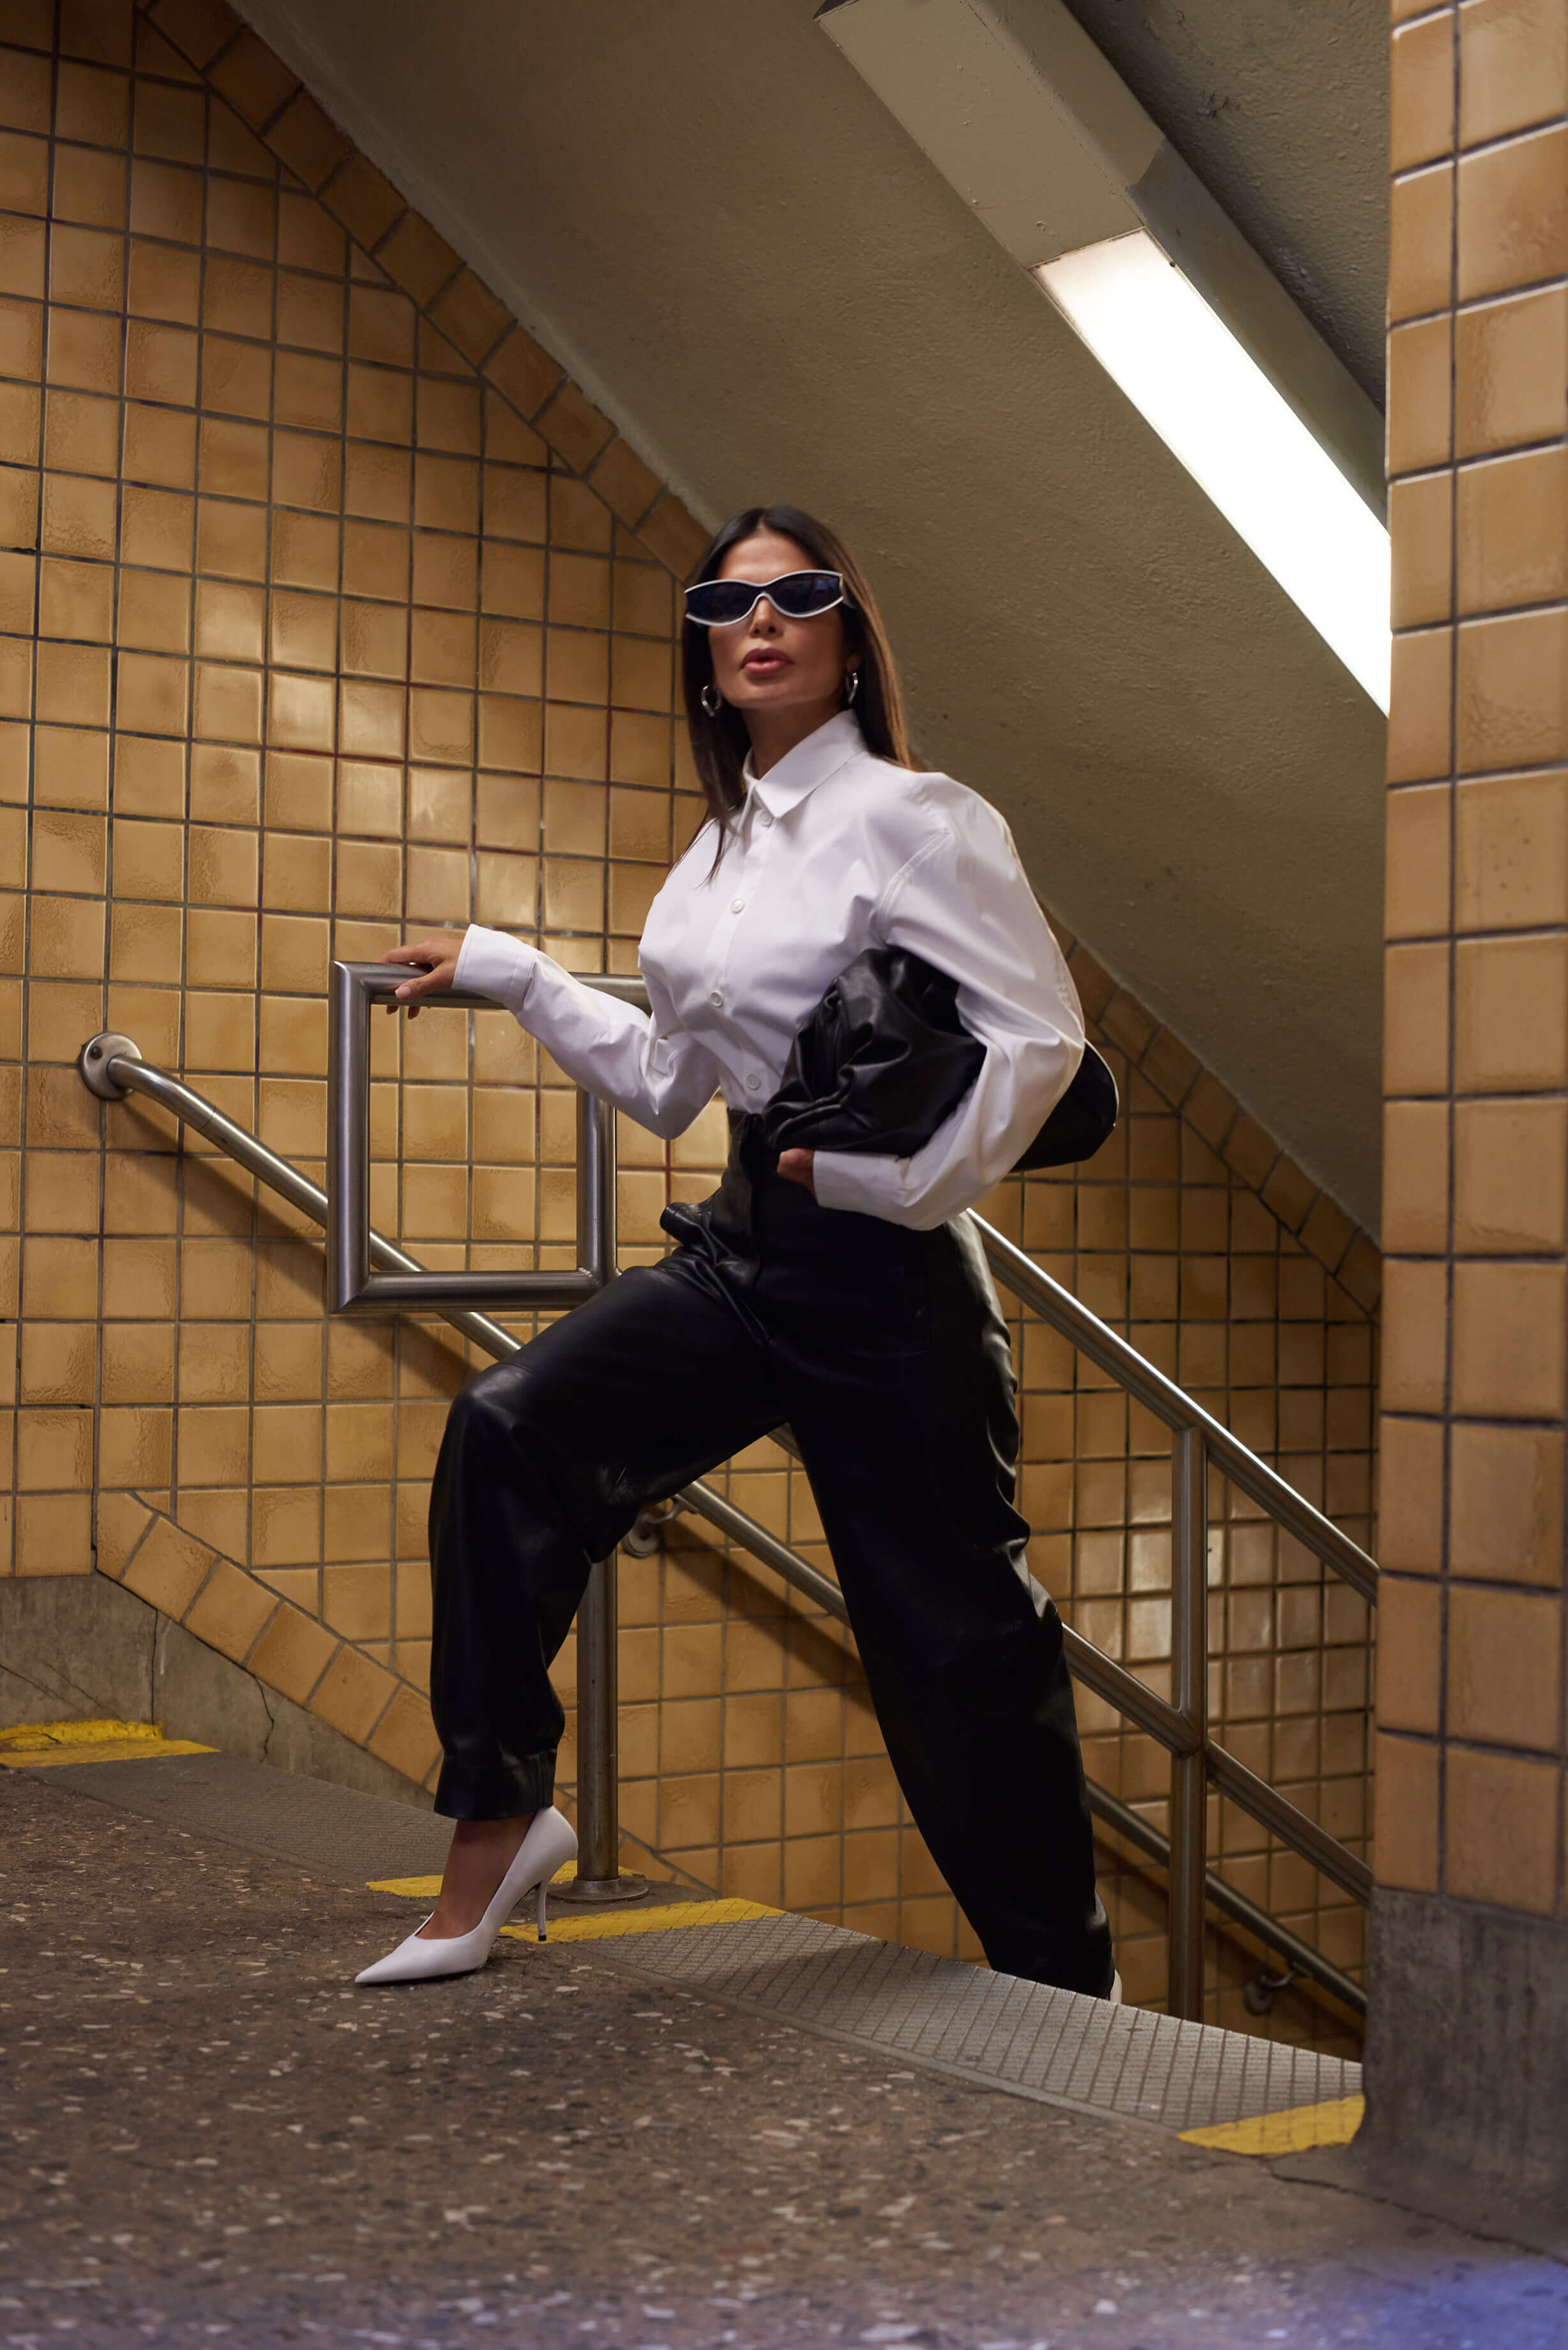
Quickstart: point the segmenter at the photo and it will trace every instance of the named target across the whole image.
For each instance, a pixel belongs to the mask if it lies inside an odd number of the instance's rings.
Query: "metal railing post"
[[[600,1286],[613,1277],[616,1268],[616,1189],[613,1109],[579,1087],[576,1097],[576,1246],[578,1264],[592,1270]]]
[[[556,1898],[592,1900],[634,1899],[648,1890],[645,1878],[618,1871],[618,1555],[614,1551],[593,1565],[577,1614],[577,1871],[575,1879],[556,1888]],[[579,1089],[577,1099],[577,1255],[579,1264],[593,1269],[601,1284],[615,1277],[617,1267],[616,1165],[614,1108]]]
[[[644,1878],[618,1873],[618,1703],[617,1639],[617,1555],[613,1552],[592,1567],[577,1616],[577,1829],[579,1844],[576,1878],[555,1888],[557,1898],[599,1900],[635,1898],[648,1889]]]
[[[1174,1432],[1172,1456],[1172,1700],[1198,1742],[1192,1751],[1171,1757],[1168,2011],[1175,2017],[1203,2020],[1207,1783],[1207,1448],[1200,1430],[1184,1428]]]
[[[362,1001],[337,968],[334,972],[328,1003],[328,1109],[326,1185],[328,1204],[326,1229],[327,1311],[339,1312],[365,1287],[371,1274],[366,1243],[369,1222],[369,1129],[370,1039]]]

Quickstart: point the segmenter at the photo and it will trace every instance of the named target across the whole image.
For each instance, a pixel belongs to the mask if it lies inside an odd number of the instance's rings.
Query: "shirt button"
[[[711,1003],[716,1007],[722,1007],[724,1001],[722,991],[715,989],[711,993],[710,999]]]
[[[760,821],[763,828],[771,828],[774,822],[774,818],[771,813],[764,809],[760,811]]]
[[[745,1083],[748,1089],[753,1091],[760,1089],[762,1079],[756,1072],[747,1074]]]
[[[732,899],[730,910],[733,914],[738,914],[743,910],[744,900],[742,897],[738,896]]]

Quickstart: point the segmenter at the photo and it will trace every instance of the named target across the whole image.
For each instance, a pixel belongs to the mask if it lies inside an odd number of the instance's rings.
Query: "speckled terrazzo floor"
[[[670,2345],[909,2343],[936,2350],[1206,2350],[1270,2342],[1543,2350],[1568,2342],[1568,2272],[1541,2258],[1179,2140],[1148,2122],[1093,2116],[941,2071],[917,2049],[854,2043],[716,1986],[711,1968],[677,1978],[643,1936],[611,1943],[505,1943],[482,1976],[375,1995],[353,1991],[352,1971],[407,1928],[408,1904],[345,1882],[340,1856],[300,1861],[202,1831],[70,1785],[72,1772],[1,1773],[0,2345],[317,2343]]]
[[[1013,2092],[1161,2124],[1176,2131],[1355,2095],[1360,2091],[1359,2067],[1314,2052],[1059,1992],[960,1962],[896,1947],[805,1917],[759,1913],[752,1918],[600,1950],[607,1964],[623,1963],[875,2051],[898,2052]],[[431,1814],[211,1752],[160,1762],[82,1763],[71,1769],[71,1790],[161,1820],[172,1828],[222,1837],[350,1884],[439,1873],[449,1830]],[[665,1904],[685,1889],[665,1886],[649,1898]]]

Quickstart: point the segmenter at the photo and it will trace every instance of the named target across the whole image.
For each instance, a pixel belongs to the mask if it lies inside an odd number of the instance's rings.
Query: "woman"
[[[563,1715],[547,1678],[594,1562],[628,1533],[637,1514],[787,1419],[818,1506],[887,1746],[914,1819],[996,1969],[1094,1995],[1116,1996],[1107,1923],[1095,1891],[1090,1824],[1060,1620],[1023,1561],[1028,1527],[1012,1506],[1018,1439],[1010,1344],[966,1210],[1008,1171],[1074,1076],[1085,1039],[1072,983],[997,814],[961,784],[911,768],[893,663],[868,586],[833,533],[794,508],[743,512],[713,539],[687,597],[683,664],[689,727],[711,817],[662,885],[640,944],[651,1016],[586,987],[535,948],[479,927],[390,949],[384,961],[419,966],[396,991],[408,1011],[455,984],[504,1003],[571,1076],[660,1135],[680,1133],[719,1089],[730,1108],[732,1155],[720,1191],[701,1208],[665,1211],[679,1247],[659,1263],[632,1270],[468,1387],[453,1404],[431,1489],[432,1710],[445,1755],[435,1807],[457,1823],[437,1910],[361,1982],[462,1971],[482,1964],[506,1913],[563,1865],[576,1843],[550,1800]],[[757,1116],[777,1088],[794,1035],[835,977],[868,946],[907,947],[959,980],[958,1012],[988,1049],[976,1083],[931,1140],[909,1159],[766,1149]]]

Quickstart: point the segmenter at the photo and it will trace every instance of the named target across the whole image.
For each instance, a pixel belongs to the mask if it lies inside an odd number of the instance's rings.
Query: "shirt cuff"
[[[817,1149],[813,1158],[813,1185],[817,1203],[826,1208],[888,1217],[901,1201],[900,1160],[888,1154],[854,1154]]]
[[[453,989],[486,995],[520,1015],[540,959],[537,949],[507,934],[472,924],[467,931],[453,975]]]

